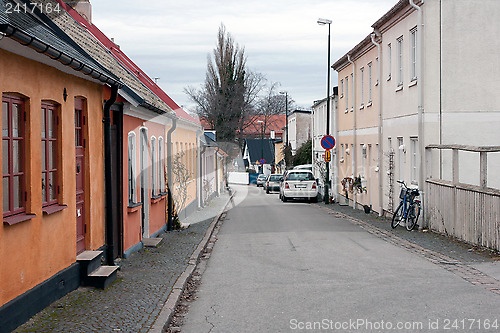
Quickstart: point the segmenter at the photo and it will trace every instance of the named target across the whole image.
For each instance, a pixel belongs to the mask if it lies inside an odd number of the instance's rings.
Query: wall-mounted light
[[[348,147],[345,151],[345,152],[348,156],[350,154],[350,150]]]
[[[400,150],[404,153],[406,153],[406,148],[404,144],[403,144],[399,146],[399,150]]]
[[[63,93],[63,100],[66,102],[68,96],[66,88],[64,88]]]
[[[0,33],[0,40],[1,40],[7,35],[5,33],[1,32]]]

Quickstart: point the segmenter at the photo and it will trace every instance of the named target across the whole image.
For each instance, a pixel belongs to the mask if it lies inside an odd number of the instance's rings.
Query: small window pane
[[[46,164],[46,141],[42,141],[41,148],[42,168],[42,170],[46,170],[47,165]]]
[[[48,152],[49,164],[48,168],[51,169],[55,169],[56,167],[56,152],[55,150],[56,146],[56,142],[54,141],[49,141],[48,144]]]
[[[21,152],[22,142],[19,140],[13,140],[12,145],[13,153],[12,151],[12,155],[13,161],[12,159],[13,173],[15,173],[22,172],[20,164],[21,158]]]
[[[41,137],[43,138],[46,138],[46,109],[44,108],[41,109],[42,113]]]
[[[49,111],[48,118],[48,137],[51,138],[55,138],[55,128],[54,124],[55,120],[54,114],[54,110],[50,109],[47,110]]]
[[[42,173],[42,200],[43,202],[47,201],[47,184],[46,173]]]
[[[48,200],[55,200],[56,198],[56,174],[55,172],[51,172],[50,174],[49,172],[49,183],[50,199]]]
[[[21,202],[22,204],[21,195],[21,190],[22,186],[21,181],[21,176],[15,176],[17,177],[13,177],[13,208],[14,210],[22,207]]]
[[[21,109],[18,104],[12,104],[12,123],[13,121],[12,128],[12,136],[15,137],[19,137],[20,131],[19,132],[20,120],[20,115]]]
[[[2,151],[3,158],[3,173],[4,175],[9,174],[9,140],[3,140],[3,148],[2,146],[3,152]]]
[[[4,102],[2,103],[3,115],[2,121],[3,123],[3,136],[8,136],[9,134],[9,124],[8,107],[8,103]]]
[[[9,178],[4,177],[3,180],[3,212],[10,211],[9,204],[9,194],[10,190],[9,185]]]

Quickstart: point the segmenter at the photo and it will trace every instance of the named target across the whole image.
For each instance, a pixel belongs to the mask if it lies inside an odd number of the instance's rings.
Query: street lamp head
[[[328,19],[324,19],[320,18],[317,21],[317,23],[320,25],[331,24],[332,22],[332,21]]]

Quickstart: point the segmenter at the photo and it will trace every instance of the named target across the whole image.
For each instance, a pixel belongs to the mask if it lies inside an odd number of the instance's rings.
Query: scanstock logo
[[[52,21],[66,12],[65,6],[55,0],[0,0],[0,28],[8,26],[25,32],[30,34],[30,29],[47,21],[47,19]],[[81,13],[90,12],[90,2],[87,0],[64,0],[65,4],[70,6],[75,9],[81,9]],[[8,31],[3,31],[3,29],[1,31],[8,34]]]

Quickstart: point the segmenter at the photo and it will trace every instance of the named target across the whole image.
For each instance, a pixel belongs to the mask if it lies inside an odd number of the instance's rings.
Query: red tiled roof
[[[251,122],[252,122],[249,126],[244,129],[244,134],[261,134],[261,124],[257,121],[266,121],[267,124],[265,134],[269,135],[272,130],[277,134],[283,133],[286,121],[286,115],[269,115],[271,116],[256,115],[251,118]],[[200,120],[202,127],[206,130],[213,130],[212,126],[202,117]],[[266,118],[267,116],[267,122]]]
[[[190,115],[185,111],[176,103],[144,72],[112,41],[93,24],[84,19],[80,14],[62,0],[56,0],[78,23],[84,27],[106,48],[107,48],[114,57],[149,89],[168,105],[168,106],[174,110],[177,116],[192,122],[200,123],[198,119]]]
[[[247,127],[244,131],[244,133],[261,133],[261,124],[256,121],[266,121],[266,129],[265,134],[270,134],[271,130],[278,134],[283,132],[283,128],[285,127],[286,117],[285,115],[273,115],[269,116],[255,116],[252,120],[252,124]],[[267,122],[266,120],[267,117]]]

